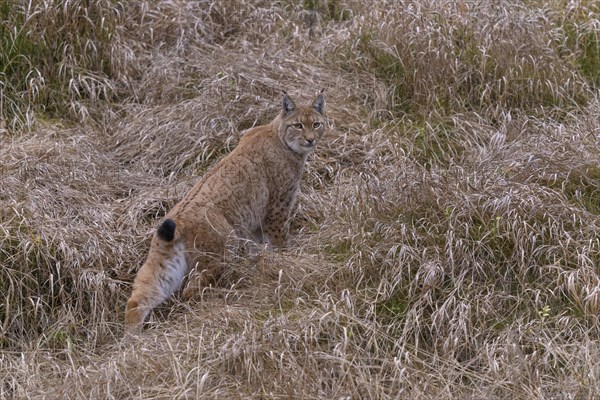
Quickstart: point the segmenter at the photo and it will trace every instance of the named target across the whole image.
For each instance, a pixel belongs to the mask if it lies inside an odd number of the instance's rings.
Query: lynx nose
[[[307,144],[312,145],[314,144],[315,140],[316,139],[306,139]]]

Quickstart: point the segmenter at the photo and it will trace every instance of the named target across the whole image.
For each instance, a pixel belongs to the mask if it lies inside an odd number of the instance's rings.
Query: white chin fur
[[[289,148],[293,150],[295,152],[299,154],[306,154],[311,152],[314,150],[315,146],[302,146],[299,142],[295,141],[290,142],[292,143],[288,142],[288,144]]]

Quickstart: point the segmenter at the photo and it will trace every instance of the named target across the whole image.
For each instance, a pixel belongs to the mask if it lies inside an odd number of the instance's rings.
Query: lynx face
[[[283,102],[283,108],[281,118],[281,124],[279,130],[280,137],[290,150],[300,155],[304,156],[313,151],[317,143],[321,138],[325,130],[324,99],[321,93],[309,107],[297,107],[288,95],[284,93]]]

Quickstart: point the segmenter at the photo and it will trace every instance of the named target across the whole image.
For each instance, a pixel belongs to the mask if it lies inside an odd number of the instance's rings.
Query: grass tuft
[[[31,126],[35,114],[48,118],[62,118],[67,116],[76,121],[86,120],[89,116],[89,104],[101,101],[112,101],[116,99],[127,75],[131,75],[130,55],[120,36],[123,31],[126,11],[120,4],[109,1],[97,1],[89,3],[80,1],[55,2],[39,1],[26,2],[15,0],[9,0],[0,7],[0,94],[3,100],[0,104],[0,115],[9,127],[16,130]]]
[[[347,70],[370,71],[388,86],[388,110],[397,115],[412,114],[426,116],[433,110],[444,115],[472,110],[480,112],[507,109],[524,109],[532,111],[543,109],[562,108],[570,109],[589,99],[589,64],[594,62],[594,45],[590,39],[581,48],[579,60],[587,66],[573,71],[567,59],[546,38],[554,33],[546,27],[544,10],[533,10],[505,3],[495,8],[487,4],[465,4],[453,2],[423,2],[386,10],[374,6],[366,18],[357,20],[349,45],[342,45],[340,49],[342,67]]]

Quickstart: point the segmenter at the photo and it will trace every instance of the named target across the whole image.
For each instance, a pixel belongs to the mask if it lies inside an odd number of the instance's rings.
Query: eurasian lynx
[[[325,131],[324,99],[322,90],[310,106],[298,107],[284,91],[281,112],[270,124],[256,127],[244,134],[236,148],[209,170],[193,188],[167,215],[159,226],[152,240],[149,255],[134,280],[132,294],[127,303],[125,321],[127,330],[139,329],[150,311],[179,289],[185,277],[189,275],[187,286],[183,292],[184,299],[197,295],[203,287],[215,281],[223,271],[225,250],[230,238],[243,238],[269,242],[278,247],[286,242],[288,226],[287,222],[295,200],[307,156],[312,152]]]

